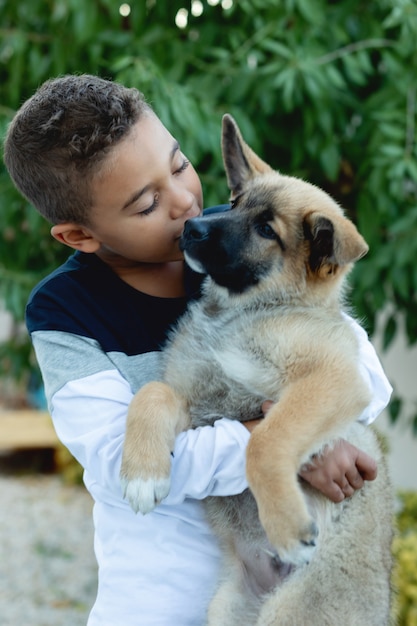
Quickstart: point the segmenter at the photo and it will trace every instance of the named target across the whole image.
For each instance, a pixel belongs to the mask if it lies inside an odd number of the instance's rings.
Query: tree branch
[[[314,62],[318,65],[326,64],[353,53],[355,53],[365,49],[381,48],[388,47],[395,47],[396,43],[394,41],[386,39],[368,39],[347,45],[334,51],[317,58]]]

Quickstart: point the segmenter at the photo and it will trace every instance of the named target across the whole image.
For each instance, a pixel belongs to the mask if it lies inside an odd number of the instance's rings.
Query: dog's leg
[[[221,583],[211,601],[208,610],[206,626],[236,626],[236,624],[243,626],[255,626],[261,605],[260,599],[255,596],[250,588],[247,587],[244,582],[245,573],[242,563],[238,557],[229,553],[225,556],[227,562],[224,566]]]
[[[354,420],[367,405],[370,392],[355,370],[340,372],[328,372],[319,366],[315,371],[289,385],[278,402],[271,408],[263,422],[256,427],[251,436],[247,450],[247,475],[249,484],[258,505],[260,519],[269,539],[283,561],[299,565],[309,561],[315,548],[317,529],[309,514],[297,477],[297,473],[302,462],[333,436],[337,435],[345,424]],[[323,380],[329,380],[327,391],[318,393],[317,389],[323,389]]]
[[[210,603],[207,619],[207,626],[235,626],[239,624],[243,626],[255,626],[257,615],[247,598],[242,589],[237,586],[236,580],[228,579],[222,582],[218,590]]]
[[[169,494],[170,485],[171,453],[173,449],[176,435],[189,427],[189,417],[185,404],[169,386],[160,382],[151,382],[140,389],[131,402],[128,413],[124,446],[120,477],[125,496],[135,512],[148,513],[164,498]]]
[[[353,626],[394,626],[395,622],[391,613],[392,528],[393,500],[390,487],[387,467],[371,429],[356,423],[353,430],[349,429],[348,440],[355,445],[361,445],[363,450],[374,457],[378,464],[378,475],[375,481],[366,482],[362,489],[344,502],[335,505],[311,487],[305,486],[306,493],[320,529],[320,538],[315,556],[308,566],[299,568],[267,598],[262,607],[257,626]]]

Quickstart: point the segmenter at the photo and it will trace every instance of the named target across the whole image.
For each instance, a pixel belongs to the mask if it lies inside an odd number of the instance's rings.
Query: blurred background
[[[0,0],[0,133],[2,137],[16,109],[47,78],[68,73],[93,73],[139,88],[176,138],[202,178],[206,206],[227,201],[228,195],[220,152],[221,116],[227,111],[236,118],[248,143],[272,165],[285,173],[300,176],[328,190],[343,206],[371,246],[369,254],[358,263],[351,277],[352,310],[369,332],[395,390],[391,404],[378,423],[386,438],[393,481],[399,497],[399,515],[405,515],[402,534],[407,537],[407,558],[414,563],[410,573],[402,573],[401,624],[417,624],[417,502],[413,499],[417,486],[417,153],[416,144],[417,70],[417,0],[150,0],[132,0],[126,3],[114,0]],[[0,406],[7,410],[43,408],[41,380],[23,323],[25,303],[32,286],[67,257],[69,251],[49,237],[49,226],[14,189],[1,162],[0,167]],[[398,547],[399,562],[406,548]]]

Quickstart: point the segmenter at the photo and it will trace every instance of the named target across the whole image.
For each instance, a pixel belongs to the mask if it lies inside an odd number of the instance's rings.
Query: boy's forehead
[[[120,157],[126,154],[126,147],[132,148],[139,154],[144,155],[148,154],[151,159],[151,152],[155,152],[162,157],[165,152],[168,156],[172,151],[174,146],[178,145],[175,139],[157,116],[151,111],[147,111],[142,114],[140,119],[134,124],[129,132],[108,154],[102,165],[97,173],[96,180],[100,181],[111,173],[120,163]]]
[[[172,144],[175,140],[167,128],[153,111],[146,111],[140,118],[132,128],[130,135],[133,139],[139,142],[141,141],[146,142],[149,140],[156,142],[165,140]]]

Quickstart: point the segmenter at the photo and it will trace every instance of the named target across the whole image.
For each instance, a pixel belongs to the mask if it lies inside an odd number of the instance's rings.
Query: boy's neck
[[[171,298],[182,297],[185,295],[184,278],[184,263],[182,260],[161,264],[146,264],[127,267],[128,266],[119,267],[111,265],[114,272],[125,282],[135,289],[149,295],[162,298]]]

